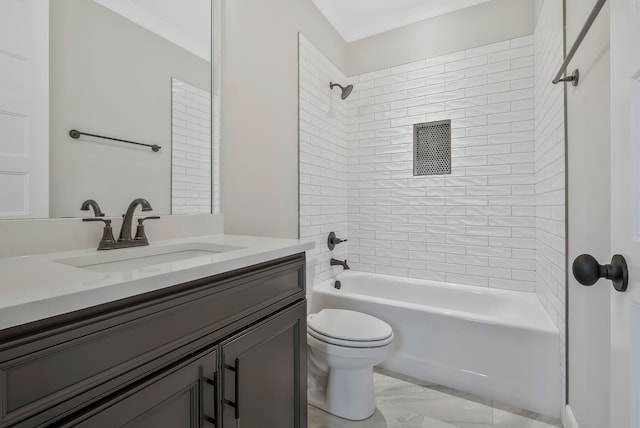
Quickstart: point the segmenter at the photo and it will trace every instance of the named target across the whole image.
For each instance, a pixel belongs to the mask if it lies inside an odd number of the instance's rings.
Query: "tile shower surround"
[[[332,252],[327,247],[327,236],[332,230],[341,238],[347,238],[347,149],[346,145],[347,131],[347,104],[340,99],[340,91],[336,87],[332,92],[328,82],[336,82],[344,85],[347,79],[333,64],[302,35],[299,35],[299,47],[300,159],[300,237],[304,239],[314,239],[315,248],[307,252],[307,289],[309,298],[313,284],[329,279],[337,270],[329,265],[329,261],[333,257],[343,260],[347,258],[349,242],[337,245]]]
[[[527,36],[347,78],[347,83],[354,83],[354,91],[345,103],[347,112],[343,116],[339,96],[324,89],[325,81],[343,79],[341,74],[327,76],[307,70],[312,66],[330,73],[336,70],[318,50],[301,36],[301,237],[322,237],[333,225],[343,227],[341,207],[346,184],[348,246],[343,247],[352,268],[357,270],[475,285],[535,292],[536,262],[534,91],[534,36]],[[412,170],[412,124],[445,119],[452,120],[452,175],[414,177]],[[323,267],[315,273],[315,282],[331,276]],[[332,165],[330,172],[313,162]]]
[[[535,291],[534,109],[534,78],[533,38],[529,36],[497,43],[361,75],[357,78],[355,98],[349,103],[348,117],[349,131],[347,136],[348,166],[350,260],[357,270],[467,284],[527,291]],[[412,176],[412,124],[450,119],[452,128],[452,171],[451,175]]]
[[[211,149],[212,145],[211,122],[211,96],[209,92],[172,77],[172,214],[205,214],[211,212],[211,170]]]
[[[563,14],[561,2],[546,0],[543,4],[536,26],[534,34],[536,80],[535,85],[535,145],[536,251],[536,292],[545,309],[558,328],[561,336],[561,379],[564,392],[565,372],[565,302],[565,164],[564,103],[564,85],[551,85],[550,81],[563,57]]]

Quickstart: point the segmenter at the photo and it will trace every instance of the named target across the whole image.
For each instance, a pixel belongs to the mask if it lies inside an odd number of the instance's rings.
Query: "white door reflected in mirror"
[[[99,202],[107,216],[120,216],[131,199],[143,197],[153,203],[155,215],[219,212],[212,208],[212,194],[217,194],[216,152],[220,131],[210,125],[219,126],[219,108],[212,109],[211,95],[217,96],[219,76],[212,76],[212,57],[219,71],[219,54],[212,51],[212,10],[220,7],[219,0],[55,0],[6,0],[0,6],[0,53],[0,65],[4,75],[0,86],[0,119],[0,219],[82,217],[81,202],[91,198]],[[209,96],[208,102],[197,105],[199,123],[182,137],[196,140],[199,145],[208,138],[208,147],[201,147],[197,156],[185,155],[184,160],[196,160],[198,170],[185,190],[185,180],[174,185],[172,174],[177,166],[172,157],[175,134],[171,124],[180,121],[173,115],[173,77],[198,88]],[[68,135],[72,128],[87,133],[163,147],[154,153],[146,147],[82,135],[76,140]],[[42,75],[30,74],[19,60],[35,58],[46,66],[38,67]],[[37,58],[27,51],[28,42],[36,37],[41,37]],[[37,31],[28,31],[30,21],[37,21]],[[32,4],[48,8],[42,13],[34,9]],[[179,207],[171,201],[174,197],[182,198]],[[24,97],[35,94],[34,103]]]
[[[49,1],[37,0],[5,0],[0,3],[0,67],[2,77],[0,81],[0,218],[48,217],[48,193],[49,167],[48,163],[49,103],[49,18]]]

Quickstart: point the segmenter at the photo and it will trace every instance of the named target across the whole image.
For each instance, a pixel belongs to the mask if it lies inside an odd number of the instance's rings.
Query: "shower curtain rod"
[[[592,25],[606,1],[607,0],[598,0],[569,52],[552,82],[554,84],[561,82],[570,82],[577,87],[579,74],[577,69],[574,71],[572,75],[562,78],[561,77],[566,71],[566,69],[576,52]]]

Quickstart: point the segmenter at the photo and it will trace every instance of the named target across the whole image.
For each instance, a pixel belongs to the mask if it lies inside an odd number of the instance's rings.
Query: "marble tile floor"
[[[563,426],[559,421],[527,411],[493,402],[487,399],[386,371],[376,369],[374,376],[377,409],[373,416],[363,421],[350,421],[336,417],[312,406],[308,406],[308,428],[555,428]]]

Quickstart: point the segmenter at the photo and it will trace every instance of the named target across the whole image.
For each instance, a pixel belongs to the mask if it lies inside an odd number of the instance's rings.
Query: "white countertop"
[[[297,240],[230,235],[210,235],[184,239],[161,241],[142,247],[102,251],[92,250],[79,250],[0,259],[0,330],[153,291],[186,282],[218,274],[302,252],[314,248],[314,243]],[[194,244],[211,244],[241,248],[218,253],[211,253],[187,259],[167,262],[140,268],[130,268],[113,272],[99,272],[59,262],[94,255],[106,258],[136,257],[142,250],[146,253],[181,244],[188,246]]]

